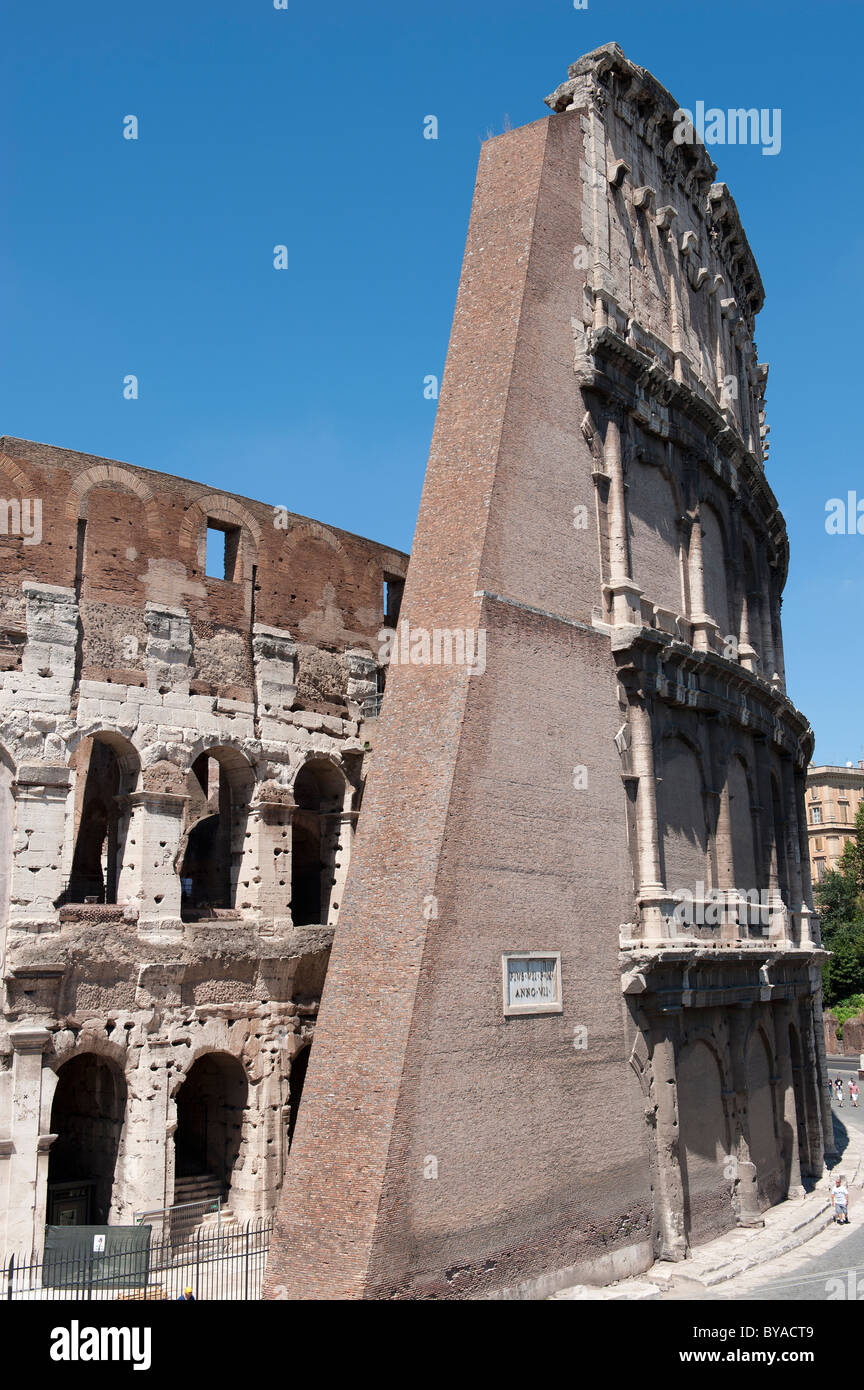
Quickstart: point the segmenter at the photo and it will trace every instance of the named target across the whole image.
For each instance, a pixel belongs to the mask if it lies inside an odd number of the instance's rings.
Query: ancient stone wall
[[[549,101],[555,116],[488,141],[481,158],[451,339],[402,615],[414,632],[458,629],[485,634],[483,670],[464,664],[391,664],[383,716],[267,1276],[272,1297],[527,1297],[584,1279],[608,1279],[670,1258],[735,1223],[747,1225],[821,1169],[832,1129],[824,1104],[819,932],[810,894],[802,790],[813,734],[785,693],[779,612],[789,553],[782,517],[764,471],[763,396],[766,374],[752,339],[763,288],[733,202],[702,147],[673,141],[675,101],[613,44],[581,60]],[[525,952],[552,1003],[521,1015],[502,1001],[512,952]]]
[[[147,470],[15,439],[0,440],[0,478],[7,499],[39,500],[42,531],[0,536],[0,823],[4,1009],[0,1035],[0,1246],[23,1251],[41,1243],[41,1226],[87,1201],[93,1218],[130,1222],[134,1213],[216,1190],[239,1216],[271,1211],[283,1174],[290,1116],[300,1099],[290,1069],[310,1044],[350,854],[370,743],[385,579],[405,576],[406,555],[269,506]],[[229,1099],[211,1124],[230,1142],[201,1147],[196,1132],[220,1085]],[[224,535],[224,577],[206,574],[207,529]],[[94,1172],[94,1154],[105,1149],[110,1129],[111,1172]],[[113,1095],[109,1120],[99,1121],[99,1098]],[[177,1127],[186,1171],[174,1171]]]

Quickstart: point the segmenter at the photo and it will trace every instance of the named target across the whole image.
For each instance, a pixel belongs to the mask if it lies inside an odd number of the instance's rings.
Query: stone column
[[[136,901],[139,909],[139,930],[179,930],[181,926],[181,889],[179,869],[176,863],[179,848],[183,816],[188,797],[175,793],[146,790],[129,794],[128,803],[130,820],[125,854],[118,887],[118,899]]]
[[[350,859],[352,842],[358,814],[352,811],[344,811],[325,818],[327,842],[332,841],[332,865],[330,852],[324,856],[322,844],[322,856],[332,868],[329,898],[328,925],[335,926],[338,919],[338,913],[345,887]]]
[[[734,1095],[733,1138],[737,1163],[737,1176],[735,1182],[735,1201],[738,1225],[748,1227],[765,1225],[758,1204],[757,1172],[750,1155],[749,1134],[748,1090],[746,1068],[746,1042],[750,1011],[750,1004],[729,1007],[730,1059]]]
[[[604,442],[604,468],[609,477],[608,525],[610,578],[609,583],[613,623],[617,625],[641,624],[640,590],[630,576],[628,525],[621,442],[620,414],[613,410],[607,420]]]
[[[799,1145],[799,1124],[791,1056],[789,1031],[792,1020],[793,1008],[791,1002],[783,1000],[774,1005],[774,1031],[776,1055],[778,1059],[783,1096],[783,1121],[789,1132],[784,1141],[784,1160],[788,1160],[788,1197],[802,1197],[806,1194],[801,1179],[802,1161]],[[805,1117],[801,1115],[801,1122],[803,1127]]]
[[[837,1151],[834,1139],[833,1116],[830,1102],[826,1099],[827,1081],[829,1075],[825,1044],[821,980],[817,980],[821,973],[817,967],[811,967],[811,981],[813,985],[812,1006],[812,1034],[817,1066],[816,1067],[819,1106],[822,1124],[824,1157],[837,1157]]]
[[[719,791],[715,848],[718,880],[717,887],[723,892],[724,902],[719,939],[725,941],[736,941],[741,934],[737,918],[738,909],[732,846],[731,819],[731,809],[728,780],[724,767]]]
[[[789,907],[792,918],[792,938],[795,943],[801,942],[803,897],[802,886],[801,853],[793,767],[790,757],[782,757],[781,762],[784,826],[790,897]]]
[[[657,1158],[657,1199],[656,1208],[660,1237],[659,1259],[674,1261],[684,1260],[687,1250],[687,1240],[684,1223],[684,1199],[679,1150],[680,1136],[677,1100],[677,1072],[674,1035],[677,1031],[677,1019],[665,1018],[656,1021],[651,1028],[651,1056],[655,1110]]]
[[[258,882],[257,889],[257,911],[266,930],[284,930],[292,926],[289,905],[291,897],[293,799],[266,799],[261,797],[249,809],[247,828],[257,845]]]
[[[741,607],[741,615],[738,652],[740,664],[753,673],[758,670],[760,656],[752,644],[753,637],[757,635],[758,621],[751,621],[751,611],[758,619],[759,609],[759,595],[746,591],[746,584],[742,592]]]
[[[688,567],[690,610],[688,616],[692,624],[693,648],[699,650],[713,650],[715,638],[718,630],[716,622],[707,614],[706,608],[701,520],[698,507],[691,518],[690,541],[688,555]]]
[[[802,946],[818,945],[820,937],[818,914],[814,908],[809,851],[809,840],[806,819],[806,807],[805,798],[806,772],[794,770],[793,775],[795,825],[797,832],[802,897],[800,923],[801,921],[800,939]]]
[[[830,1121],[830,1107],[825,1099],[827,1075],[821,1068],[815,1037],[813,1005],[809,998],[799,999],[795,1011],[802,1051],[802,1085],[804,1100],[808,1153],[808,1175],[816,1179],[822,1176],[824,1170],[825,1134],[823,1127],[823,1115],[827,1107]],[[833,1146],[833,1120],[831,1126]]]
[[[760,609],[762,652],[762,673],[768,682],[773,682],[775,675],[776,665],[771,616],[773,598],[771,576],[764,558],[760,556],[759,564],[760,574],[763,590],[761,597]]]
[[[780,615],[782,604],[782,597],[777,597],[777,617],[775,651],[775,662],[777,674],[776,684],[784,691],[786,687],[785,676],[785,661],[783,649],[782,626]]]
[[[20,1025],[11,1029],[9,1034],[13,1049],[12,1094],[10,1137],[12,1148],[9,1158],[9,1201],[6,1226],[6,1249],[8,1253],[30,1254],[41,1250],[45,1213],[49,1136],[41,1136],[43,1054],[51,1040],[51,1033],[45,1027]]]
[[[63,890],[63,858],[66,806],[71,774],[67,767],[38,764],[22,764],[12,788],[15,805],[15,830],[13,840],[9,925],[34,928],[58,922],[57,909],[53,906]]]
[[[172,1202],[173,1192],[169,1186],[167,1154],[168,1138],[168,1106],[170,1075],[173,1047],[169,1041],[152,1038],[138,1050],[137,1065],[128,1066],[124,1074],[127,1086],[127,1102],[124,1131],[122,1177],[113,1205],[120,1221],[131,1225],[135,1212],[159,1210]]]
[[[662,908],[669,895],[663,882],[660,861],[660,836],[657,811],[652,718],[646,701],[642,696],[631,700],[630,710],[632,771],[637,780],[636,817],[637,895],[642,915],[643,935],[646,939],[660,940],[668,935],[668,926]]]

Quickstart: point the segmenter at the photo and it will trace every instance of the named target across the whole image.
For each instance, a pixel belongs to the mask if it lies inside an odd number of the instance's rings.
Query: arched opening
[[[183,920],[194,920],[218,910],[229,910],[238,907],[238,891],[245,848],[249,806],[254,785],[254,776],[251,766],[236,749],[216,748],[204,752],[195,760],[187,780],[191,795],[187,819],[187,841],[181,867],[181,915]]]
[[[307,1072],[311,1049],[311,1045],[307,1045],[292,1061],[289,1080],[289,1099],[288,1140],[289,1150],[292,1142]]]
[[[683,1046],[678,1060],[677,1083],[681,1165],[685,1225],[690,1243],[695,1245],[710,1239],[733,1225],[735,1217],[730,1198],[731,1181],[724,1171],[729,1153],[728,1129],[722,1099],[722,1079],[718,1058],[707,1044],[699,1040]]]
[[[209,1053],[195,1061],[177,1094],[177,1125],[175,1133],[175,1203],[209,1200],[217,1196],[226,1202],[229,1196],[233,1171],[242,1144],[244,1116],[248,1098],[248,1080],[242,1064],[228,1053]]]
[[[69,763],[75,775],[73,847],[71,870],[60,902],[75,903],[93,902],[111,904],[117,903],[117,891],[129,822],[128,812],[124,804],[124,795],[134,789],[141,765],[136,750],[117,735],[97,734],[80,741]]]
[[[786,848],[786,825],[781,794],[777,780],[772,773],[771,779],[773,843],[772,854],[779,890],[783,901],[787,907],[791,907]]]
[[[761,938],[769,926],[761,893],[765,885],[757,836],[757,820],[754,814],[752,788],[743,759],[737,755],[732,757],[727,773],[727,786],[729,801],[729,818],[734,886],[742,900],[739,906],[739,919],[742,935]]]
[[[344,855],[347,861],[349,827],[342,824],[348,782],[339,769],[327,760],[309,760],[298,772],[293,788],[296,806],[292,818],[292,878],[291,911],[294,925],[334,924],[338,910],[338,902],[333,895],[337,871],[345,867]]]
[[[707,613],[718,624],[721,639],[730,633],[730,620],[727,581],[728,566],[727,559],[727,549],[722,525],[717,514],[709,504],[702,502],[699,511],[702,533],[702,558],[705,605]]]
[[[634,458],[627,470],[627,508],[633,576],[655,604],[677,615],[683,610],[682,597],[680,539],[677,521],[681,511],[670,483],[656,464]]]
[[[57,1135],[49,1154],[47,1222],[61,1225],[108,1224],[111,1209],[116,1167],[125,1114],[127,1091],[125,1080],[119,1068],[112,1062],[95,1054],[85,1053],[71,1058],[60,1069],[51,1111],[51,1132]]]
[[[702,774],[699,760],[691,747],[679,737],[664,740],[662,748],[661,773],[657,791],[658,815],[662,839],[665,882],[670,893],[685,889],[695,897],[708,881],[707,849],[708,842]]]
[[[762,1210],[782,1200],[786,1194],[777,1128],[773,1079],[773,1069],[767,1041],[758,1027],[750,1037],[747,1049],[748,1112],[750,1157],[756,1169],[759,1205]]]

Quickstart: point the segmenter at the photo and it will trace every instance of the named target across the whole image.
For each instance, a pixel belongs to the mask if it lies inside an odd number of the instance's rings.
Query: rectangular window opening
[[[237,577],[236,572],[239,553],[240,527],[230,525],[208,518],[206,538],[206,561],[205,572],[208,577],[235,582]]]
[[[385,575],[383,577],[383,610],[385,624],[394,627],[398,621],[404,588],[404,579],[393,576]]]

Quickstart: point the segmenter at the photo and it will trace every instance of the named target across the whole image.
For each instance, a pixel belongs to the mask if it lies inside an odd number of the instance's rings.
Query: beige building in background
[[[852,836],[856,814],[864,796],[864,759],[855,765],[850,762],[843,766],[809,766],[807,773],[807,817],[809,850],[813,882],[821,881],[827,871],[837,869],[845,845]]]

